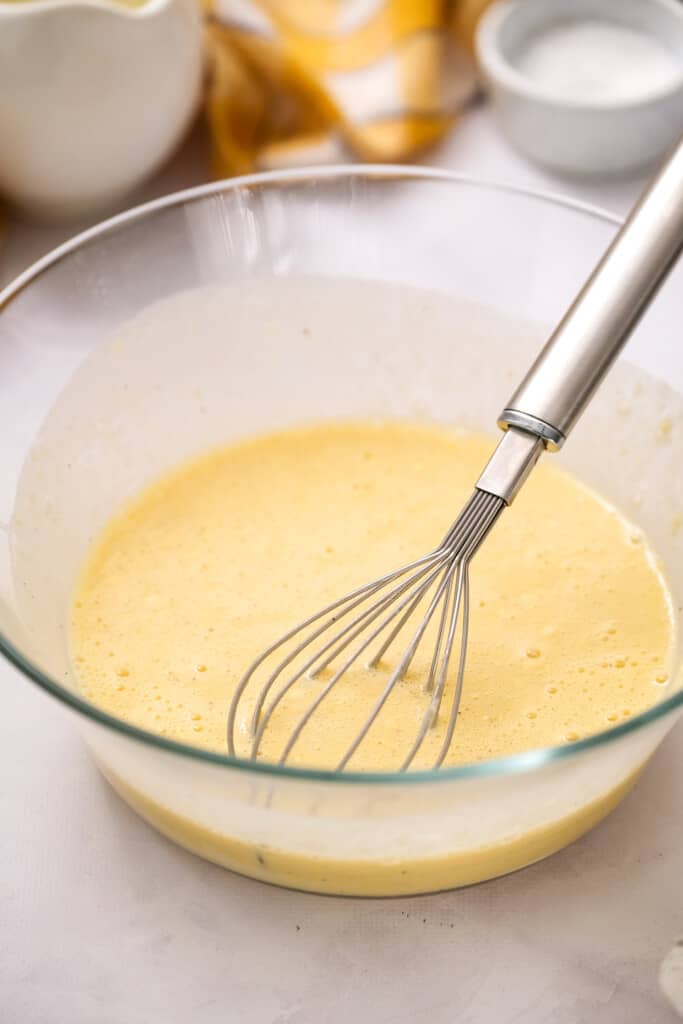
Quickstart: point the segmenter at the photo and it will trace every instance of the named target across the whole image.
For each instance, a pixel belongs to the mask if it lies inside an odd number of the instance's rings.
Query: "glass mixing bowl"
[[[560,316],[617,227],[614,218],[578,203],[421,169],[357,167],[267,174],[199,188],[146,205],[86,232],[40,261],[0,294],[0,647],[15,669],[13,684],[31,679],[72,711],[99,766],[124,799],[162,832],[206,858],[255,878],[312,891],[377,895],[424,892],[479,881],[542,858],[582,834],[619,801],[678,716],[683,696],[672,681],[655,707],[603,733],[560,747],[428,773],[343,775],[255,764],[180,744],[117,720],[79,696],[68,657],[68,606],[75,576],[93,537],[126,496],[182,458],[228,439],[303,420],[372,415],[423,418],[492,431],[497,414],[549,327]],[[609,498],[646,531],[666,570],[679,614],[683,596],[683,480],[683,361],[674,346],[683,313],[683,269],[677,268],[629,344],[630,365],[621,360],[561,455],[554,455]]]

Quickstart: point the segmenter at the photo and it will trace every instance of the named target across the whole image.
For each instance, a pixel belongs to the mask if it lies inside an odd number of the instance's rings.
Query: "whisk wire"
[[[442,611],[433,655],[428,676],[424,686],[424,692],[429,694],[433,693],[436,674],[437,669],[443,644],[443,639],[446,632],[446,623],[451,597],[453,582],[452,576],[448,588],[442,607]]]
[[[434,562],[442,559],[445,552],[451,557],[457,554],[458,544],[482,503],[482,494],[476,491],[473,499],[447,534],[439,548],[423,562],[423,568],[399,584],[378,602],[364,611],[329,641],[283,685],[266,710],[261,712],[267,694],[283,669],[314,639],[327,628],[327,623],[317,631],[314,636],[308,637],[274,670],[262,690],[252,717],[252,758],[257,757],[262,738],[276,708],[298,680],[306,674],[315,676],[326,667],[389,606],[409,588],[414,581],[422,579]],[[385,641],[369,663],[370,668],[375,667],[392,642],[410,618],[441,569],[440,563],[439,568],[427,576],[380,624],[361,644],[341,666],[309,706],[292,731],[278,762],[284,764],[313,715],[341,678],[360,656],[396,617],[405,610]],[[408,651],[391,677],[386,688],[363,727],[353,750],[348,751],[337,770],[341,770],[365,737],[396,684],[405,674],[442,594],[441,587]],[[373,590],[335,617],[337,621],[377,591]],[[395,579],[416,567],[414,562],[396,571]],[[315,666],[318,656],[326,654],[324,660]]]
[[[308,627],[343,606],[348,605],[341,613],[333,616],[304,640],[280,662],[268,679],[260,694],[254,716],[258,718],[257,710],[261,707],[278,674],[297,657],[303,648],[314,641],[337,621],[387,584],[404,574],[407,569],[413,568],[436,558],[436,551],[412,562],[408,567],[402,567],[357,588],[353,591],[336,600],[295,626],[266,648],[261,653],[250,665],[239,681],[233,696],[229,710],[227,722],[227,738],[229,754],[234,755],[236,751],[234,741],[237,712],[240,702],[249,683],[258,669],[276,651]],[[254,722],[252,718],[252,734],[254,731]]]
[[[490,504],[483,518],[472,538],[461,564],[462,596],[463,610],[459,661],[454,692],[449,719],[440,751],[434,766],[437,768],[441,766],[451,746],[461,702],[468,645],[470,595],[469,590],[469,564],[502,511],[504,504]],[[457,619],[457,607],[454,614],[454,626]]]
[[[438,585],[427,611],[414,634],[410,644],[402,656],[370,713],[353,742],[349,747],[337,766],[337,771],[342,771],[362,742],[377,718],[379,714],[398,682],[406,673],[414,657],[421,640],[448,584],[452,570],[448,567],[443,573],[443,578]]]
[[[429,730],[436,722],[442,700],[448,666],[452,649],[459,609],[462,586],[462,574],[460,565],[454,562],[449,572],[449,586],[443,604],[440,631],[435,650],[435,654],[430,671],[430,678],[438,666],[438,674],[435,688],[433,678],[428,679],[432,686],[432,697],[423,715],[419,731],[401,767],[401,771],[407,770],[418,752]],[[456,580],[455,594],[452,595],[454,575]],[[448,620],[448,629],[446,633],[445,625]],[[443,655],[440,654],[443,646]]]
[[[249,684],[271,655],[284,652],[259,689],[250,715],[251,757],[257,759],[266,730],[283,699],[304,676],[315,678],[353,644],[353,649],[298,718],[277,761],[284,765],[316,712],[352,666],[380,637],[385,636],[368,663],[369,669],[377,666],[425,600],[429,602],[407,646],[361,727],[336,767],[342,772],[362,744],[397,685],[405,675],[436,613],[440,609],[434,652],[423,689],[432,695],[412,745],[400,768],[405,771],[413,761],[440,712],[459,623],[461,639],[459,661],[447,727],[435,766],[442,764],[452,741],[462,691],[469,615],[469,562],[506,503],[496,495],[477,488],[435,550],[347,594],[296,626],[257,657],[239,682],[228,714],[228,749],[234,755],[237,709]],[[324,640],[282,683],[283,673],[320,638]]]
[[[332,663],[348,643],[352,639],[365,629],[394,600],[402,595],[414,582],[423,580],[425,575],[437,560],[438,556],[435,555],[433,560],[424,568],[415,573],[396,587],[384,598],[372,607],[356,617],[349,628],[357,624],[359,627],[349,639],[345,641],[326,656],[322,662],[311,671],[311,676],[315,677]],[[424,587],[420,585],[412,592],[418,595],[413,601],[418,604]],[[376,654],[368,664],[369,667],[375,667],[382,655]],[[415,604],[409,604],[408,610],[403,614],[408,618]],[[399,630],[404,619],[402,618],[391,634]],[[390,619],[386,620],[382,628],[396,616],[392,615]],[[404,607],[407,602],[403,602],[397,611]],[[428,576],[428,582],[433,577]]]
[[[463,612],[461,632],[460,655],[456,681],[449,719],[443,742],[435,763],[435,767],[440,767],[450,747],[460,706],[467,650],[467,641],[469,622],[469,567],[466,562],[461,565],[459,576],[459,587],[451,622],[451,627],[447,652],[444,658],[441,678],[439,699],[435,711],[435,720],[439,713],[448,666],[450,660],[461,601],[462,599]]]
[[[392,611],[332,677],[305,713],[292,733],[279,762],[283,764],[311,716],[341,677],[363,652],[412,598],[415,591],[423,592],[430,584],[438,569],[429,574],[426,583],[419,580],[430,570],[427,566],[396,587],[387,595],[356,618],[308,661],[283,685],[259,719],[254,715],[252,719],[252,733],[254,737],[251,757],[257,756],[262,736],[276,708],[294,684],[313,667],[319,656],[342,637],[346,637],[335,652],[335,658],[389,606],[417,580],[417,585],[414,591]],[[279,667],[271,676],[266,686],[273,685],[280,672]],[[297,654],[309,644],[308,638],[297,649]],[[317,666],[315,675],[322,670],[322,666]],[[329,656],[325,661],[325,666],[333,659]],[[259,703],[263,707],[264,698]]]

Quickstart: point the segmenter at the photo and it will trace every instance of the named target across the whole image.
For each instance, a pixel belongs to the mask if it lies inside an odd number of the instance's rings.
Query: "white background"
[[[679,727],[667,740],[626,802],[592,833],[549,860],[510,877],[465,890],[428,897],[383,901],[315,897],[274,889],[220,870],[171,845],[132,813],[100,779],[79,740],[72,718],[3,662],[0,666],[3,712],[0,716],[0,1024],[261,1024],[335,1024],[343,1022],[459,1024],[571,1024],[666,1024],[676,1019],[656,990],[658,963],[683,930],[683,733]],[[595,184],[564,181],[531,167],[502,141],[486,108],[468,112],[453,135],[428,162],[494,180],[521,183],[573,195],[623,214],[643,180]],[[0,252],[0,285],[72,231],[14,224]],[[134,200],[201,182],[206,176],[202,135],[198,131],[168,168]]]

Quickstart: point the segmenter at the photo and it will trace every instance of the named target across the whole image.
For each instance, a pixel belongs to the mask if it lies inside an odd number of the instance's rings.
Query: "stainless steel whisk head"
[[[439,546],[432,552],[351,592],[292,629],[254,660],[237,687],[229,711],[227,729],[228,751],[234,756],[239,709],[247,688],[265,672],[251,716],[251,758],[258,758],[265,732],[279,706],[296,684],[333,666],[331,678],[322,685],[292,730],[278,759],[281,765],[287,761],[304,730],[352,666],[367,653],[370,667],[376,666],[411,619],[412,637],[364,722],[336,767],[343,770],[368,734],[400,679],[404,676],[433,620],[437,626],[434,651],[423,689],[430,695],[416,736],[400,767],[403,771],[411,765],[440,711],[458,629],[460,638],[456,678],[446,727],[434,766],[441,767],[453,740],[464,679],[470,611],[469,564],[504,508],[510,504],[544,449],[560,448],[683,248],[683,138],[628,218],[497,421],[505,431],[474,492]],[[610,438],[598,438],[595,443],[607,444]]]
[[[414,742],[399,769],[406,770],[414,760],[429,729],[439,714],[459,623],[460,641],[457,676],[446,732],[434,766],[440,767],[450,747],[462,693],[469,620],[469,566],[472,558],[506,504],[502,498],[481,490],[476,490],[436,550],[350,592],[295,627],[267,649],[251,665],[238,685],[228,716],[228,746],[234,755],[236,720],[241,697],[262,666],[275,656],[278,660],[261,684],[251,716],[251,758],[257,758],[261,741],[274,713],[291,689],[304,678],[316,678],[325,669],[334,665],[333,675],[317,693],[292,730],[278,761],[285,764],[306,726],[334,688],[341,684],[347,671],[365,656],[367,666],[374,669],[412,618],[417,623],[408,646],[396,665],[360,730],[337,765],[337,772],[344,769],[371,729],[398,682],[404,677],[433,619],[438,624],[433,656],[424,688],[431,696]]]

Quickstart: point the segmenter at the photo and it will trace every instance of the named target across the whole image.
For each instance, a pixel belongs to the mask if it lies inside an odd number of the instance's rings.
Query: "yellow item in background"
[[[208,58],[207,115],[213,142],[213,171],[218,177],[278,166],[343,159],[348,150],[365,160],[390,161],[405,159],[443,136],[477,88],[470,52],[475,23],[489,0],[207,0]]]

